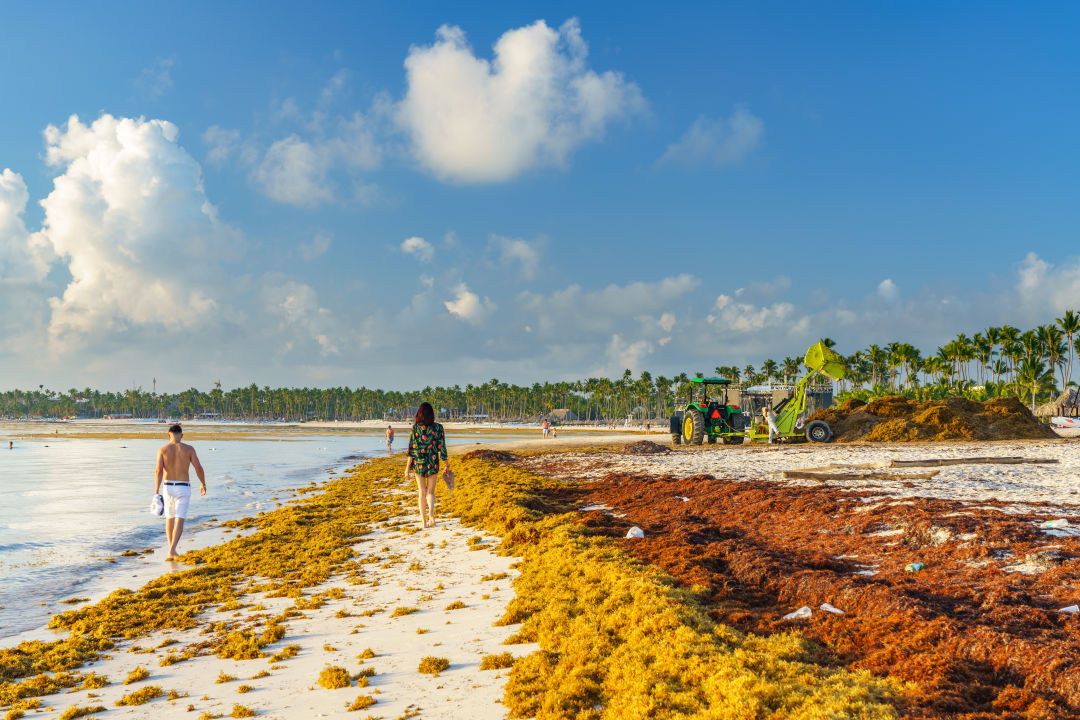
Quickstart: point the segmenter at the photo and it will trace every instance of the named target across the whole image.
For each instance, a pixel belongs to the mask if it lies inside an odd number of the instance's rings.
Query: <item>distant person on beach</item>
[[[422,402],[416,414],[407,450],[406,479],[411,471],[415,471],[418,493],[418,507],[424,529],[435,525],[435,502],[434,491],[437,484],[440,458],[445,462],[444,475],[450,472],[443,425],[435,422],[433,408],[428,402]]]
[[[13,449],[13,441],[9,441],[9,450],[12,449]]]
[[[547,419],[545,418],[542,423],[541,427],[542,427],[543,438],[548,438],[550,425]]]
[[[388,452],[391,451],[394,438],[394,431],[392,426],[388,425],[386,430],[384,434],[386,441],[387,448]]]
[[[776,423],[776,417],[771,407],[765,409],[765,420],[768,426],[768,430],[769,436],[768,443],[773,444],[776,437],[779,433]]]
[[[184,527],[191,493],[188,467],[193,466],[201,484],[200,494],[205,496],[207,490],[204,470],[193,447],[182,442],[183,432],[180,424],[174,424],[168,430],[170,442],[158,449],[155,476],[155,495],[163,494],[167,539],[169,546],[167,561],[179,560],[177,549]],[[164,475],[164,488],[161,487]]]

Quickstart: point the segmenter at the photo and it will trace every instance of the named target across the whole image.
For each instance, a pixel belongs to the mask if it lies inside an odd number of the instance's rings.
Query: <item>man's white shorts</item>
[[[186,519],[191,493],[190,485],[184,484],[172,484],[164,483],[162,490],[164,502],[164,517],[167,519],[177,518]]]

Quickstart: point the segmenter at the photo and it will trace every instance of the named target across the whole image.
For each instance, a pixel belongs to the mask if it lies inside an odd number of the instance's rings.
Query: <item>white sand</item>
[[[205,711],[230,715],[234,702],[253,708],[259,717],[276,718],[399,716],[413,704],[425,718],[503,718],[506,714],[501,702],[507,671],[479,671],[482,656],[509,651],[517,658],[536,650],[536,645],[501,645],[518,626],[494,627],[513,594],[509,584],[517,573],[509,568],[514,558],[498,556],[489,550],[496,538],[485,536],[485,549],[470,552],[467,540],[480,534],[451,519],[440,519],[438,527],[407,536],[392,528],[379,528],[355,546],[361,556],[377,554],[384,562],[367,565],[365,579],[379,578],[378,586],[353,585],[338,577],[305,592],[310,595],[341,587],[347,596],[287,621],[287,636],[267,649],[269,654],[291,643],[302,647],[297,656],[271,667],[267,659],[238,661],[203,656],[162,668],[158,663],[169,651],[180,652],[186,643],[200,639],[199,630],[161,633],[116,645],[110,658],[84,668],[107,676],[113,683],[99,690],[57,695],[41,699],[59,712],[72,705],[105,705],[111,717],[181,717],[192,720]],[[377,670],[366,688],[325,689],[316,684],[320,672],[327,665],[338,665],[355,674],[362,666]],[[144,706],[114,708],[114,702],[123,694],[148,684],[189,695],[173,702],[161,697]],[[423,656],[446,657],[452,665],[438,677],[419,674],[417,668]],[[251,595],[243,600],[266,605],[265,613],[276,615],[294,604],[292,599]],[[360,713],[346,712],[345,706],[361,695],[371,695],[378,703]],[[138,665],[152,672],[149,679],[123,687],[122,680]],[[130,653],[132,645],[151,649],[167,638],[182,643],[147,654]],[[419,607],[419,612],[392,619],[391,613],[397,607]],[[234,619],[233,612],[206,615],[206,623]],[[370,647],[378,657],[361,662],[356,655]],[[230,683],[214,683],[221,671],[238,678]],[[459,599],[467,608],[447,612],[444,608]],[[481,581],[482,576],[507,572],[504,579]],[[246,682],[256,689],[242,695],[236,690]],[[271,676],[250,681],[257,672],[269,669]],[[385,558],[398,555],[399,562],[383,568]],[[367,618],[360,613],[378,608],[382,610]],[[240,618],[256,612],[249,608],[238,612]],[[413,563],[421,563],[422,570],[409,569]],[[336,617],[341,609],[352,615]]]
[[[782,471],[836,466],[873,465],[889,473],[901,474],[941,470],[935,478],[911,480],[912,488],[891,480],[825,481],[827,485],[881,491],[897,497],[932,497],[975,502],[995,499],[1014,504],[1008,509],[1026,513],[1030,503],[1048,503],[1062,510],[1062,516],[1080,515],[1080,442],[1040,441],[975,442],[865,445],[829,444],[714,446],[679,448],[667,455],[645,455],[570,453],[562,456],[568,464],[558,472],[562,477],[597,478],[613,472],[682,478],[705,474],[721,478],[743,480],[765,479],[796,484],[820,484],[820,480],[783,479]],[[931,468],[887,468],[891,460],[984,457],[989,456],[1016,456],[1057,459],[1055,464],[996,465],[990,464],[960,465]],[[549,462],[540,458],[525,464]]]

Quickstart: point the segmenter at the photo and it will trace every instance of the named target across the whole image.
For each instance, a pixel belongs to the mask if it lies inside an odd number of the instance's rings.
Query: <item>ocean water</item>
[[[69,597],[99,597],[118,587],[137,588],[156,575],[168,571],[163,520],[148,511],[153,492],[156,451],[167,440],[162,425],[134,423],[120,427],[12,423],[0,425],[0,642],[44,626],[52,614],[72,607],[58,602]],[[180,551],[214,542],[218,532],[202,525],[214,518],[219,522],[271,509],[286,498],[285,491],[329,478],[328,472],[350,467],[365,458],[387,454],[381,431],[304,431],[276,426],[188,427],[185,440],[194,446],[207,473],[208,495],[199,497],[196,477],[192,471],[192,498]],[[458,438],[449,433],[448,443],[473,443],[484,436],[473,434]],[[154,554],[120,558],[123,551],[154,548]],[[403,451],[407,439],[400,430],[394,450]]]

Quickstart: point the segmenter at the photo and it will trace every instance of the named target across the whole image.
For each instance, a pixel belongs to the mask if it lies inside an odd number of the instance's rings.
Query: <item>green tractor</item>
[[[728,404],[727,387],[732,382],[724,378],[695,378],[690,381],[701,386],[701,401],[690,401],[684,410],[675,412],[670,419],[670,428],[673,444],[685,443],[699,445],[706,441],[711,444],[719,441],[726,444],[742,443],[747,420],[737,405]],[[711,400],[708,398],[710,385],[721,388],[719,396]]]

